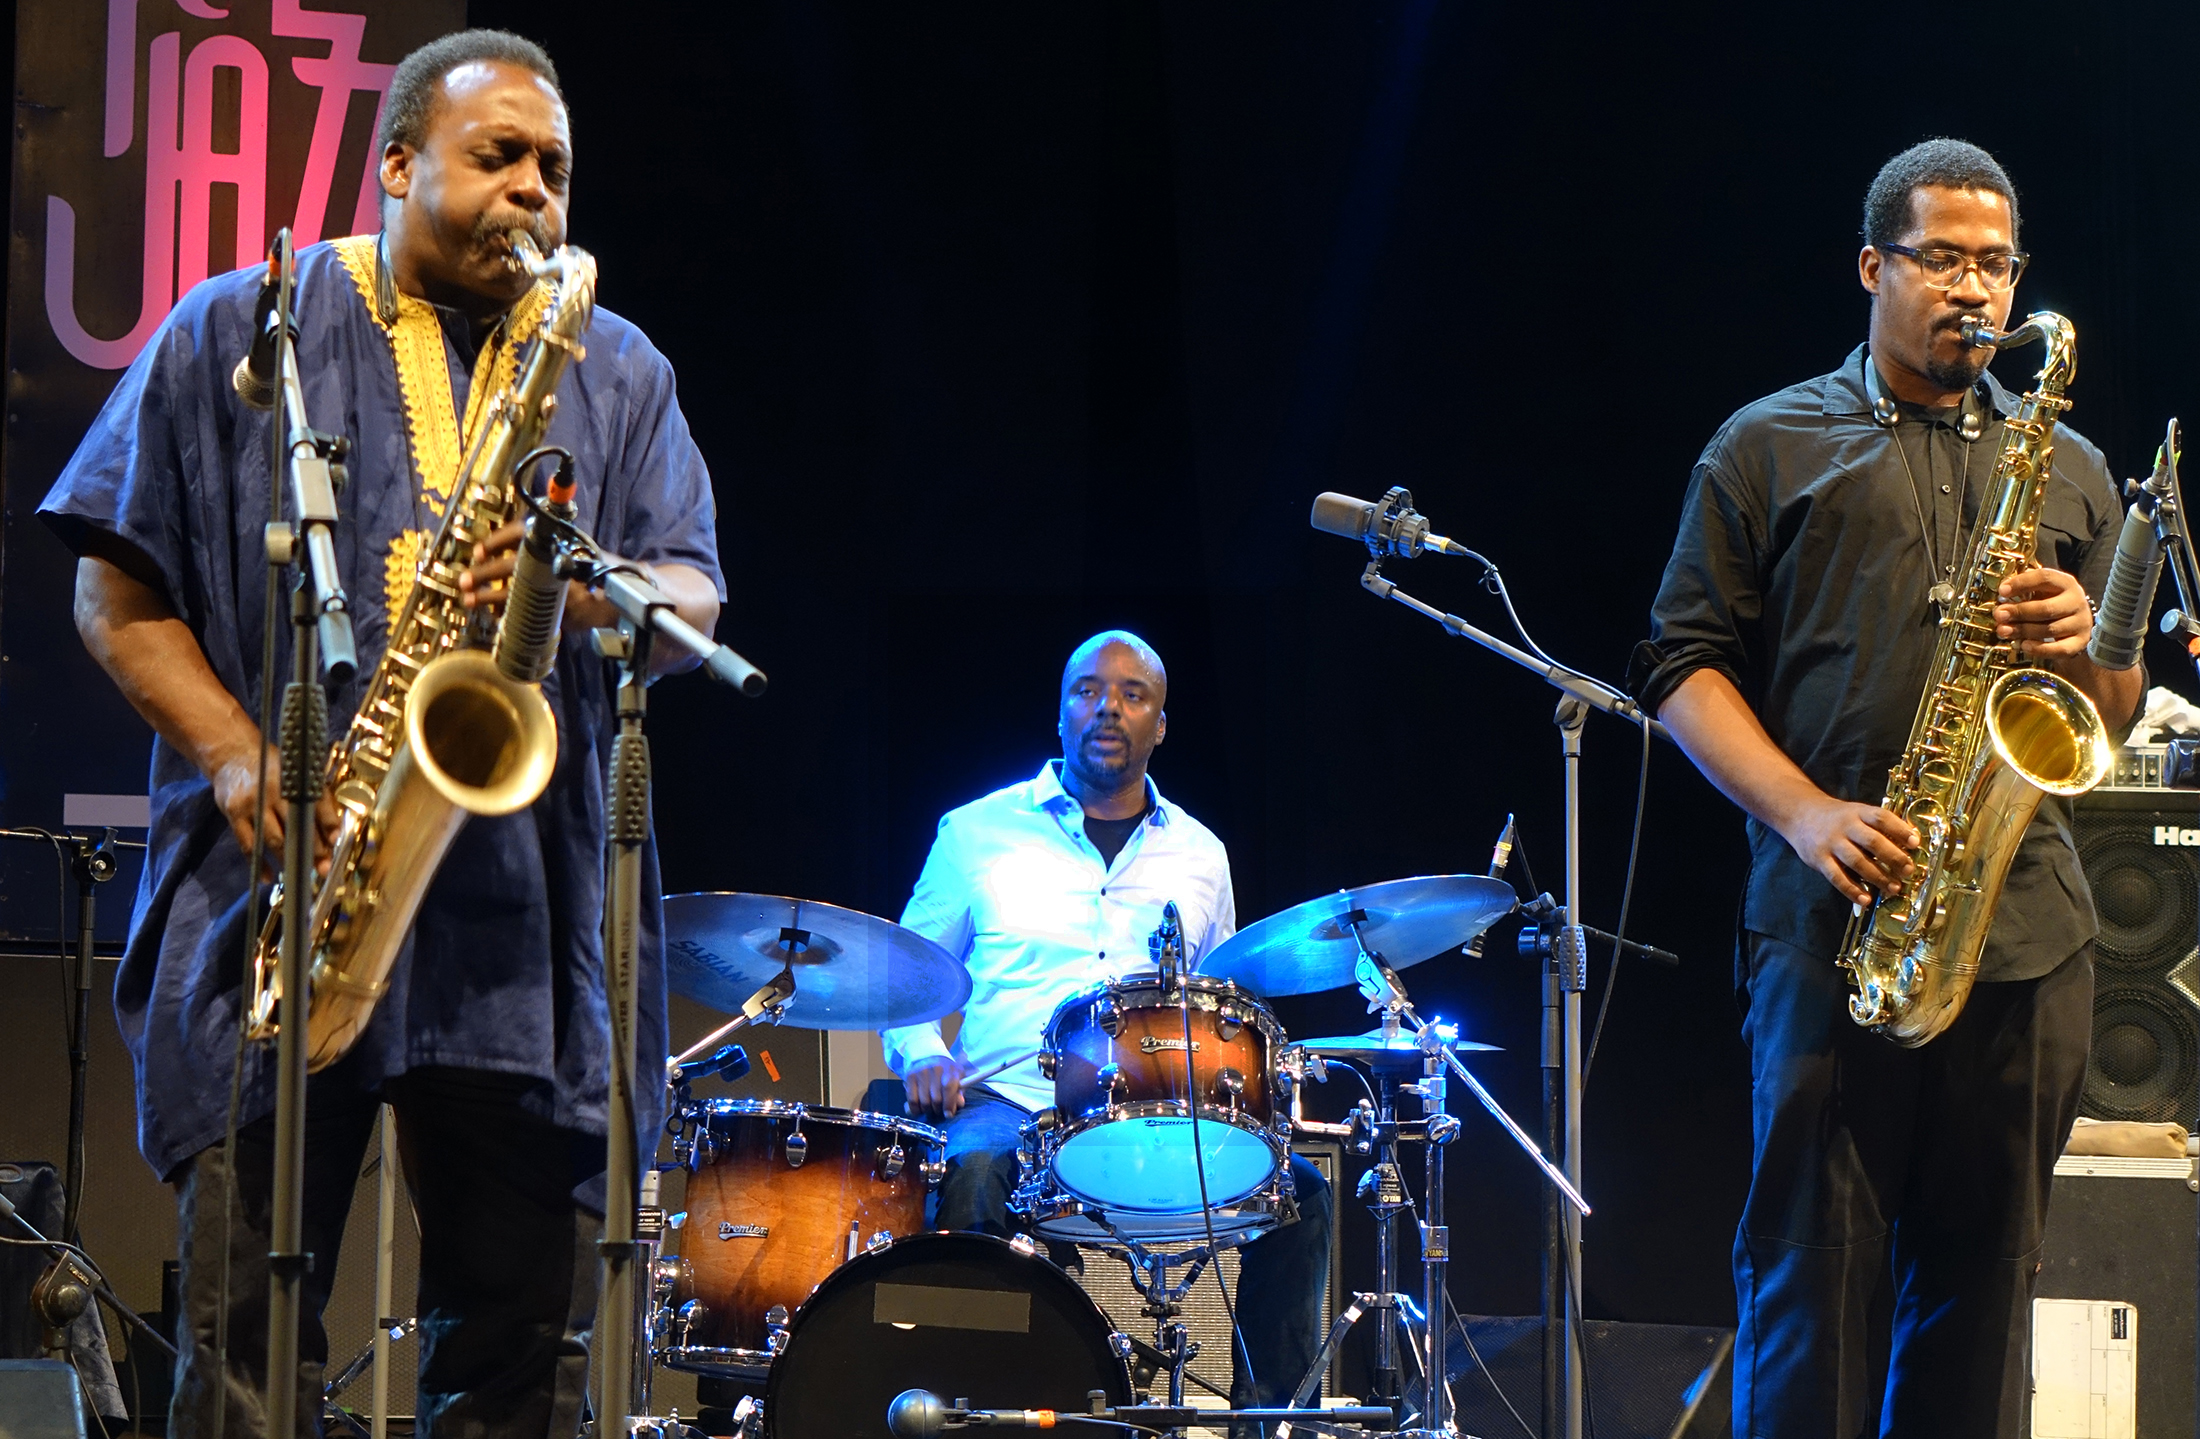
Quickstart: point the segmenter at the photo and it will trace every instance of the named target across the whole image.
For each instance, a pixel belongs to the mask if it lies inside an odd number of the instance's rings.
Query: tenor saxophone
[[[556,408],[555,391],[568,365],[580,359],[594,304],[596,264],[588,252],[566,245],[545,259],[522,231],[512,232],[513,268],[556,281],[554,295],[508,390],[493,399],[464,461],[434,541],[423,556],[380,663],[345,734],[331,748],[323,783],[338,812],[329,868],[309,918],[308,1068],[317,1072],[345,1054],[364,1031],[444,855],[468,816],[512,814],[532,803],[547,785],[556,760],[557,726],[538,685],[505,678],[486,647],[492,638],[461,603],[460,578],[476,545],[515,515],[519,463],[537,446]],[[266,1039],[277,1031],[278,963],[284,897],[278,889],[254,952],[250,1036]]]
[[[1994,613],[2004,579],[2034,566],[2039,515],[2051,470],[2054,430],[2075,370],[2075,328],[2061,315],[2040,311],[2006,333],[1967,318],[1962,331],[1966,344],[2008,348],[2039,339],[2048,351],[2034,385],[2009,419],[1958,590],[1944,604],[1932,667],[1905,750],[1890,772],[1883,808],[1912,824],[1921,840],[1909,877],[1898,891],[1853,911],[1839,961],[1855,984],[1849,1007],[1853,1020],[1904,1047],[1922,1046],[1953,1024],[1970,996],[2000,890],[2025,831],[2043,797],[2080,795],[2101,781],[2111,765],[2113,746],[2095,705],[2075,684],[2020,658],[2015,642],[1996,638]]]

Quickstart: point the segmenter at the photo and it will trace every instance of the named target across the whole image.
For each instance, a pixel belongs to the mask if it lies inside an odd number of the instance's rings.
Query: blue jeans
[[[1958,1022],[1924,1047],[1904,1050],[1856,1026],[1846,1014],[1846,981],[1832,960],[1759,935],[1742,936],[1743,1033],[1752,1056],[1754,1171],[1733,1254],[1740,1324],[1734,1351],[1734,1434],[1743,1439],[2014,1439],[2020,1428],[2029,1316],[2053,1168],[2077,1111],[2093,1017],[2090,947],[2036,980],[1977,984]],[[1865,1318],[1891,1253],[1896,1294],[1890,1372],[1883,1392],[1872,1382]]]
[[[1285,1404],[1313,1362],[1321,1341],[1321,1298],[1328,1269],[1334,1195],[1317,1168],[1295,1155],[1290,1162],[1300,1220],[1270,1231],[1240,1249],[1241,1268],[1233,1303],[1245,1352],[1233,1351],[1232,1403],[1237,1407],[1279,1407]],[[1018,1181],[1017,1149],[1020,1125],[1030,1116],[1019,1107],[982,1088],[965,1093],[965,1105],[947,1124],[946,1173],[936,1195],[935,1227],[1008,1236],[1011,1232],[1006,1200]]]

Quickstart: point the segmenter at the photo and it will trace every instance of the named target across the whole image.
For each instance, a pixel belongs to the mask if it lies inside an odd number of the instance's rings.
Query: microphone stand
[[[1566,895],[1556,939],[1550,946],[1544,979],[1542,1059],[1547,1143],[1561,1158],[1562,1170],[1577,1192],[1582,1180],[1581,1005],[1587,977],[1587,933],[1578,920],[1582,912],[1580,848],[1580,769],[1583,733],[1590,708],[1619,716],[1669,741],[1672,735],[1624,692],[1537,657],[1405,593],[1382,574],[1383,541],[1371,534],[1367,541],[1373,555],[1362,574],[1361,586],[1378,597],[1395,601],[1543,678],[1562,693],[1554,720],[1560,732],[1565,785]],[[1583,1439],[1585,1379],[1581,1346],[1581,1219],[1554,1185],[1545,1185],[1543,1304],[1545,1434]],[[1442,1331],[1441,1319],[1431,1312],[1431,1329]],[[1432,1212],[1428,1223],[1442,1223],[1442,1215]]]
[[[271,432],[273,470],[285,476],[292,518],[266,528],[266,548],[271,567],[295,566],[291,613],[293,636],[291,677],[285,690],[280,728],[281,792],[286,805],[283,868],[285,903],[280,947],[274,1166],[269,1255],[268,1433],[289,1434],[296,1426],[302,1286],[313,1257],[302,1250],[309,969],[306,952],[313,906],[315,815],[327,746],[326,685],[344,685],[356,674],[357,656],[332,538],[348,440],[312,429],[306,414],[295,344],[295,253],[287,227],[275,239],[278,291],[274,321],[277,397]]]
[[[649,1247],[639,1239],[641,1153],[634,1114],[643,849],[649,836],[651,768],[644,725],[653,644],[663,638],[703,659],[706,673],[752,697],[762,693],[767,677],[738,653],[704,635],[679,617],[670,598],[649,581],[640,566],[607,550],[577,524],[549,509],[532,493],[521,491],[521,500],[555,529],[559,551],[556,572],[603,594],[619,613],[616,629],[596,629],[590,638],[595,654],[621,665],[607,802],[607,897],[604,928],[609,1035],[605,1235],[599,1246],[599,1299],[595,1353],[594,1432],[600,1439],[643,1431],[670,1433],[678,1426],[633,1414],[634,1396],[647,1391],[649,1355],[642,1330],[642,1269]],[[759,993],[759,1013],[784,1003]]]

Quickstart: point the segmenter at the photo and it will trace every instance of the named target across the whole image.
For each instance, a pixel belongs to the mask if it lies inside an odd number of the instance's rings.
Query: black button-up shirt
[[[1961,439],[1954,408],[1942,414],[1907,406],[1892,432],[1875,421],[1864,383],[1865,348],[1860,346],[1838,370],[1763,398],[1735,414],[1710,441],[1694,469],[1675,546],[1653,609],[1653,639],[1636,653],[1635,693],[1653,712],[1689,673],[1709,666],[1733,680],[1777,746],[1835,798],[1877,804],[1913,725],[1938,638],[1929,588],[1965,566],[1972,524],[1989,489],[2013,395],[1988,376],[1991,415],[1975,442]],[[2069,802],[2044,799],[2009,871],[1981,962],[1981,980],[2017,980],[2045,974],[2092,938],[2098,926],[2071,837]],[[2097,602],[2112,559],[2122,512],[2101,451],[2067,426],[2058,426],[2037,539],[2039,563],[2074,574]],[[1752,858],[1741,927],[1832,957],[1839,947],[1850,904],[1773,830],[1752,817],[1747,825]]]

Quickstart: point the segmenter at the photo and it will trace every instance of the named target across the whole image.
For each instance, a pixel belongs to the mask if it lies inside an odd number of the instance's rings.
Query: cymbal
[[[1296,1047],[1325,1057],[1349,1060],[1372,1059],[1393,1055],[1417,1058],[1422,1052],[1414,1034],[1402,1029],[1386,1044],[1381,1028],[1363,1034],[1294,1041]],[[1442,1030],[1453,1032],[1444,1036],[1450,1049],[1456,1052],[1502,1052],[1502,1047],[1480,1042],[1455,1038],[1454,1026],[1442,1025]]]
[[[668,896],[664,902],[668,983],[674,992],[720,1012],[733,1013],[783,969],[791,970],[797,987],[780,1023],[797,1028],[837,1030],[879,1029],[935,1020],[960,1008],[971,993],[971,979],[962,963],[938,944],[906,928],[873,915],[820,902],[773,895],[705,892]]]
[[[1393,969],[1401,969],[1463,944],[1516,907],[1516,896],[1505,881],[1478,876],[1455,875],[1399,879],[1324,895],[1263,919],[1236,934],[1200,960],[1199,974],[1234,980],[1262,997],[1304,994],[1354,985],[1360,942],[1380,954]],[[1355,909],[1365,915],[1357,940],[1345,920]]]

